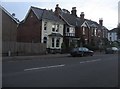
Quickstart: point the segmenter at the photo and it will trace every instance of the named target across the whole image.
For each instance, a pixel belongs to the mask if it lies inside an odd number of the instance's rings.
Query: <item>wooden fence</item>
[[[37,53],[37,55],[41,54],[45,54],[46,52],[46,45],[43,43],[26,43],[12,42],[2,42],[2,54],[3,56],[7,56],[22,55],[36,55]]]

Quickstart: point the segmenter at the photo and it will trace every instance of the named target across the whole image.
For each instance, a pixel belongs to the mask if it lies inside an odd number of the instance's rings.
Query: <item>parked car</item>
[[[116,53],[120,50],[116,47],[108,47],[110,48],[106,48],[105,51],[106,54],[111,54]]]
[[[114,53],[112,49],[113,48],[106,48],[105,50],[105,54],[113,54]]]
[[[116,47],[112,47],[112,49],[114,52],[118,52],[119,49]]]
[[[73,48],[70,53],[72,57],[73,56],[87,56],[90,55],[88,56],[93,56],[94,52],[93,51],[88,49],[89,48],[83,47],[79,47],[77,48]]]

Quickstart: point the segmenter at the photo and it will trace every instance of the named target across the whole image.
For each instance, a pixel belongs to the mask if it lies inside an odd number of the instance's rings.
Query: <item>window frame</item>
[[[47,30],[47,22],[45,22],[44,25],[44,30]]]
[[[56,47],[60,47],[60,38],[57,38],[56,41]]]
[[[44,37],[43,39],[43,43],[45,43],[46,45],[47,41],[47,37]],[[45,40],[45,38],[46,38],[46,39]]]
[[[55,47],[55,38],[52,38],[52,47]]]

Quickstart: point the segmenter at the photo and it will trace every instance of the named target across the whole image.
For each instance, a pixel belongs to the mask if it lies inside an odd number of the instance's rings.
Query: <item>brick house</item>
[[[36,7],[32,7],[32,5],[28,12],[24,20],[19,24],[18,31],[17,41],[20,42],[38,43],[46,43],[46,46],[52,53],[54,50],[59,51],[61,50],[61,45],[63,41],[63,26],[64,22],[51,10],[41,9]]]
[[[68,49],[71,47],[78,47],[79,46],[78,42],[80,41],[80,37],[78,36],[80,36],[79,32],[76,31],[79,31],[79,27],[82,23],[83,22],[79,19],[80,18],[76,16],[76,9],[77,8],[73,7],[71,12],[73,13],[69,14],[71,13],[61,12],[60,16],[61,20],[62,18],[64,22],[65,21],[66,24],[64,24],[64,32],[63,30],[64,34],[63,32],[64,36],[64,40],[63,40],[65,44]]]
[[[13,53],[15,50],[15,42],[17,41],[16,37],[17,39],[17,32],[18,20],[12,15],[4,8],[1,6],[0,7],[0,8],[2,12],[2,52],[3,56],[6,55],[8,55],[8,51],[9,53]]]
[[[85,15],[84,12],[81,12],[80,17],[77,16],[76,11],[77,13],[76,7],[73,7],[71,11],[71,14],[68,10],[64,9],[60,10],[62,9],[60,7],[56,7],[58,11],[59,17],[67,24],[64,24],[64,32],[63,30],[64,34],[63,32],[64,36],[64,40],[63,40],[67,48],[68,46],[68,49],[71,44],[69,43],[74,43],[76,48],[77,46],[90,45],[97,45],[97,46],[101,43],[99,43],[102,39],[103,38],[107,38],[107,31],[108,31],[106,27],[103,26],[103,21],[101,18],[99,21],[99,25],[97,22],[90,20],[84,18]]]
[[[69,11],[65,9],[61,9],[57,4],[56,7],[57,8],[55,12],[57,12],[60,18],[61,19],[65,22],[64,26],[63,35],[63,41],[65,45],[66,49],[66,51],[69,51],[71,47],[76,47],[80,46],[80,38],[81,36],[80,27],[84,21],[82,20],[78,17],[77,16],[76,11],[77,13],[76,7],[72,7],[71,13],[71,15]]]

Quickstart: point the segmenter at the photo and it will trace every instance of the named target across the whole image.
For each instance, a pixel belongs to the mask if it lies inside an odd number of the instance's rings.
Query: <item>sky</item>
[[[117,27],[118,23],[118,3],[120,0],[1,0],[1,4],[8,12],[12,14],[13,13],[15,13],[15,17],[19,19],[21,21],[23,20],[28,12],[28,10],[29,10],[31,6],[33,6],[43,9],[53,9],[54,12],[56,4],[59,4],[59,7],[62,9],[66,9],[70,11],[71,13],[72,7],[76,7],[77,11],[77,16],[79,17],[81,12],[84,12],[85,13],[85,17],[86,19],[90,19],[99,23],[99,19],[102,18],[103,20],[103,25],[109,29],[110,30],[116,27]]]

